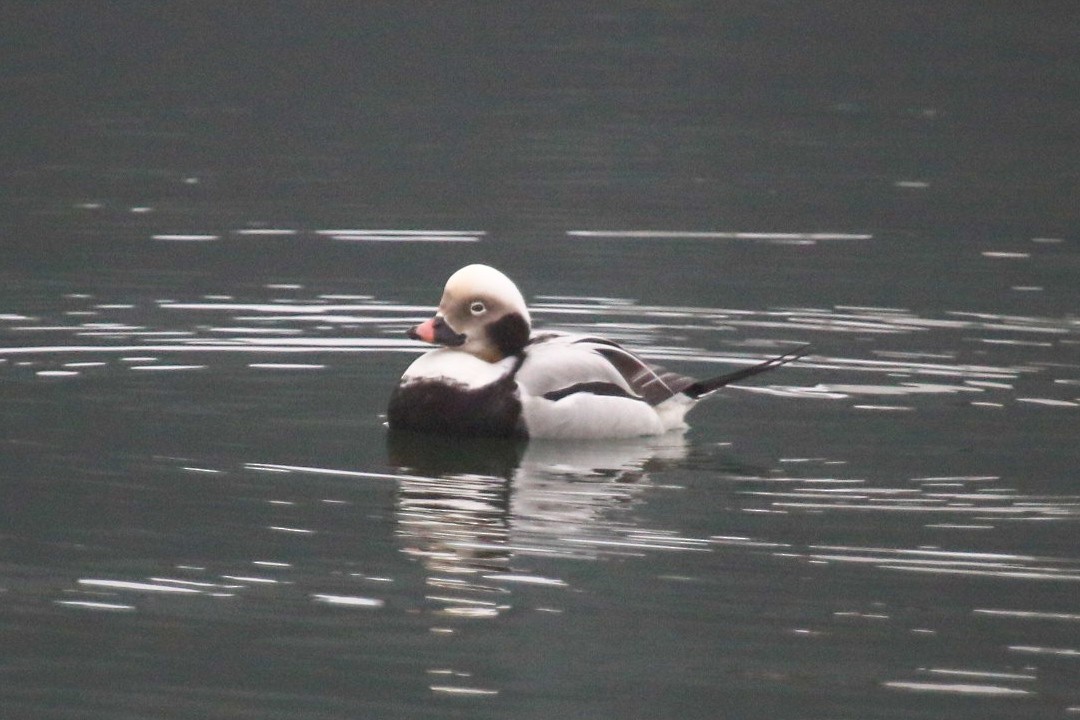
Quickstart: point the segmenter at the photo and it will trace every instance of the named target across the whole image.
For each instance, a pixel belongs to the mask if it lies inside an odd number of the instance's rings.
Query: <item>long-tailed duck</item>
[[[697,401],[725,385],[780,366],[807,354],[804,348],[737,371],[700,381],[649,365],[613,341],[598,337],[558,332],[532,333],[527,303],[514,283],[498,269],[475,263],[458,270],[447,281],[436,315],[408,331],[409,337],[442,346],[419,357],[406,370],[389,401],[388,418],[390,428],[466,436],[594,439],[656,435],[685,426],[684,416]]]

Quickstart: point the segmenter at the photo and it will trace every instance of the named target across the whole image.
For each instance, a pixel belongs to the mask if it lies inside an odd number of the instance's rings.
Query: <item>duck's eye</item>
[[[480,301],[475,301],[471,303],[469,308],[471,313],[476,316],[481,315],[486,312],[486,307],[484,303]]]

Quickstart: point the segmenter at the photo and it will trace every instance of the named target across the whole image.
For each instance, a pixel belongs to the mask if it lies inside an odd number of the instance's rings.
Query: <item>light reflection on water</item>
[[[103,15],[99,3],[31,3],[3,17],[15,42],[0,71],[5,97],[0,282],[0,716],[14,718],[717,718],[1058,718],[1080,716],[1077,502],[1080,395],[1075,137],[1077,12],[1067,3],[1001,4],[982,14],[958,3],[697,3],[588,7],[582,3],[501,3],[497,12],[465,13],[451,3],[260,4],[180,13],[161,3]],[[499,266],[520,282],[540,324],[613,336],[672,369],[707,376],[812,343],[813,354],[774,373],[723,391],[694,413],[684,436],[609,448],[419,444],[387,435],[381,418],[388,390],[417,351],[401,331],[429,313],[448,272],[474,260]]]
[[[942,317],[924,317],[903,309],[848,306],[759,310],[644,305],[627,298],[547,297],[532,303],[533,313],[545,327],[597,333],[622,341],[653,361],[732,365],[755,363],[791,341],[812,343],[834,333],[900,336],[917,345],[922,335],[935,335],[926,343],[956,348],[948,353],[873,348],[871,357],[838,357],[818,354],[801,361],[802,366],[825,372],[831,380],[810,386],[759,383],[741,390],[797,398],[834,399],[902,397],[917,394],[963,394],[972,405],[994,407],[1020,403],[1047,408],[1080,408],[1080,393],[1076,392],[1080,363],[1047,363],[1031,353],[1019,363],[1012,352],[1005,364],[957,362],[977,349],[980,360],[994,349],[1054,349],[1080,347],[1080,320],[1073,317],[1054,318],[950,311]],[[283,354],[390,352],[420,352],[420,345],[404,339],[401,330],[430,312],[430,306],[401,304],[366,296],[319,295],[311,297],[238,302],[229,295],[216,295],[196,301],[160,300],[135,304],[73,293],[67,299],[84,305],[52,318],[10,313],[0,314],[1,329],[10,339],[0,350],[0,361],[31,367],[42,377],[73,377],[100,369],[102,360],[81,362],[73,357],[146,351],[174,356],[189,353]],[[784,342],[758,339],[756,352],[717,351],[726,333],[763,332],[786,338]],[[1043,395],[1021,395],[1013,390],[1020,378],[1037,378]],[[251,363],[260,369],[320,369],[321,363]],[[201,364],[165,363],[133,366],[131,370],[201,369]],[[881,375],[886,382],[841,382],[841,376]],[[905,406],[872,404],[863,409],[905,409]],[[135,314],[140,322],[124,321]]]
[[[353,611],[420,613],[433,635],[469,635],[469,623],[494,620],[520,610],[559,615],[574,610],[573,593],[587,589],[549,571],[566,563],[638,559],[672,553],[717,554],[728,563],[758,563],[771,558],[827,576],[830,567],[861,566],[885,573],[911,573],[1006,582],[1073,584],[1080,579],[1080,556],[1047,556],[946,548],[805,544],[767,527],[763,535],[688,536],[674,529],[651,527],[639,512],[661,494],[687,492],[687,487],[669,482],[689,462],[686,438],[678,433],[645,441],[596,444],[477,442],[462,444],[411,436],[391,436],[390,453],[394,470],[382,472],[249,462],[240,471],[262,482],[304,477],[393,485],[396,533],[401,554],[418,561],[424,570],[419,585],[402,588],[402,580],[354,571],[328,585],[289,562],[251,561],[258,574],[242,569],[212,573],[206,567],[182,566],[141,578],[82,577],[53,600],[59,606],[77,610],[105,612],[161,611],[145,600],[161,595],[263,603],[272,602],[275,589],[286,598]],[[855,478],[785,475],[774,471],[728,465],[722,481],[734,489],[732,512],[802,517],[815,525],[828,525],[848,515],[905,514],[932,531],[986,532],[1010,523],[1055,522],[1063,537],[1073,537],[1080,517],[1080,496],[1031,496],[1001,486],[998,476],[914,477],[906,487],[871,487]],[[881,680],[881,688],[892,691],[997,697],[1037,694],[1042,671],[1024,658],[1072,658],[1080,655],[1080,647],[1047,644],[1040,630],[1024,643],[1023,623],[1076,623],[1080,614],[995,605],[992,594],[968,611],[966,622],[999,624],[1009,639],[996,653],[1016,660],[996,665],[985,652],[978,668],[913,666],[908,677]],[[814,626],[788,628],[794,635],[820,639],[847,637],[868,623],[935,639],[951,632],[939,608],[915,609],[887,601],[863,608],[833,597],[831,617],[818,618]],[[430,692],[481,696],[498,694],[501,690],[459,660],[454,669],[428,668]],[[310,527],[270,525],[271,532],[306,536],[333,530],[314,524]],[[786,466],[842,467],[844,463],[816,458],[788,458]],[[698,582],[701,577],[670,575],[666,580]],[[217,473],[218,469],[187,467],[190,472]],[[320,502],[351,505],[350,501],[324,498]],[[294,501],[271,500],[271,505],[294,506]]]
[[[215,502],[231,506],[230,522],[250,521],[252,497],[262,498],[260,522],[241,529],[244,559],[204,557],[159,565],[98,562],[34,593],[65,612],[184,618],[242,615],[353,613],[365,628],[414,622],[433,638],[453,639],[445,663],[426,654],[418,670],[429,694],[494,702],[514,680],[468,655],[482,630],[535,613],[575,628],[582,598],[598,592],[581,566],[648,567],[643,594],[674,586],[709,607],[709,591],[731,571],[773,590],[810,593],[807,608],[761,630],[754,613],[772,607],[772,592],[746,595],[756,606],[735,614],[730,626],[779,651],[794,639],[852,648],[916,642],[906,656],[890,658],[866,684],[883,693],[1014,699],[1048,695],[1073,708],[1080,700],[1060,683],[1057,665],[1080,656],[1072,589],[1080,574],[1074,539],[1080,515],[1080,495],[1035,490],[980,463],[972,473],[897,477],[881,472],[849,446],[822,447],[820,456],[779,457],[758,466],[705,446],[690,434],[602,445],[445,443],[426,438],[388,437],[386,466],[285,462],[268,450],[259,458],[156,460],[150,464],[244,488],[247,497],[216,489]],[[1075,424],[1080,401],[1080,363],[1061,362],[1062,352],[1080,345],[1080,322],[1075,318],[961,311],[923,314],[905,308],[850,305],[761,309],[647,304],[625,296],[538,295],[531,305],[539,326],[598,333],[623,341],[653,361],[705,375],[719,368],[755,363],[798,342],[823,348],[786,370],[725,392],[730,400],[753,396],[813,419],[819,408],[837,408],[852,426],[861,417],[899,412],[918,418],[961,405],[991,418],[1003,412],[1034,412],[1051,424]],[[175,291],[167,298],[71,291],[44,309],[0,308],[0,370],[8,381],[83,389],[137,375],[220,378],[239,384],[271,379],[281,391],[296,377],[337,379],[360,358],[385,386],[422,346],[403,338],[403,330],[432,309],[360,288],[310,289],[301,283],[275,282],[242,292],[228,286],[190,297]],[[379,512],[365,492],[385,493],[395,563],[366,568],[364,547],[333,545],[363,513]],[[341,241],[473,241],[483,233],[335,231]],[[798,685],[797,673],[770,669],[736,672],[746,683],[767,676],[784,688]],[[352,410],[376,425],[381,386]],[[311,496],[292,489],[310,481],[338,483],[333,491]],[[764,241],[833,242],[810,232],[780,239],[766,233]],[[972,651],[952,636],[957,625],[979,637]],[[848,585],[892,588],[899,597],[848,591]],[[698,518],[694,504],[705,497],[716,514]],[[797,575],[814,590],[791,590],[782,582]],[[936,583],[950,583],[943,606],[935,606]],[[696,411],[706,424],[721,405]],[[314,560],[305,554],[311,545],[327,548]]]
[[[431,437],[398,437],[391,442],[392,460],[401,469],[388,473],[249,462],[242,469],[272,484],[276,478],[303,476],[394,485],[397,532],[402,554],[423,564],[422,596],[403,599],[397,587],[389,595],[393,613],[407,606],[423,607],[433,634],[455,634],[468,629],[454,623],[494,618],[515,608],[519,588],[546,589],[561,593],[574,588],[561,579],[531,571],[528,559],[592,561],[617,557],[641,557],[650,552],[706,552],[714,542],[706,538],[688,538],[669,530],[654,530],[641,526],[633,514],[647,492],[662,489],[649,479],[648,469],[661,469],[682,459],[686,446],[680,434],[645,441],[587,445],[533,444],[476,441],[471,447],[449,442],[433,449]],[[346,609],[383,610],[389,601],[378,594],[379,586],[394,587],[395,579],[352,572],[330,592],[312,589],[310,576],[287,562],[255,561],[250,564],[271,575],[240,574],[243,570],[214,573],[202,566],[176,566],[172,574],[133,579],[83,577],[60,592],[57,606],[87,611],[118,612],[153,611],[149,598],[180,595],[232,601],[265,602],[267,591],[277,588],[292,598],[299,592],[311,603]],[[471,672],[454,671],[429,686],[433,693],[497,694],[497,689],[477,686]],[[267,531],[303,536],[323,533],[325,528],[269,525]],[[551,594],[545,604],[529,608],[536,612],[563,613],[560,596]],[[478,462],[495,475],[464,472],[461,462],[476,467]],[[408,472],[413,463],[433,474],[418,475]],[[215,469],[187,467],[187,472],[220,473]],[[293,501],[270,500],[276,506],[293,506]],[[443,676],[438,668],[427,672]]]

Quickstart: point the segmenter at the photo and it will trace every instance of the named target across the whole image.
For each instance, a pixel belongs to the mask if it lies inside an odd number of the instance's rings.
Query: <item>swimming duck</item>
[[[487,265],[475,264],[458,269],[447,281],[435,316],[408,330],[408,337],[440,346],[417,358],[406,370],[390,397],[387,416],[390,428],[460,436],[595,439],[657,435],[685,426],[684,416],[699,401],[722,386],[780,366],[806,354],[806,347],[737,371],[700,381],[653,366],[611,340],[587,335],[558,332],[533,333],[528,309],[519,288],[503,273]]]

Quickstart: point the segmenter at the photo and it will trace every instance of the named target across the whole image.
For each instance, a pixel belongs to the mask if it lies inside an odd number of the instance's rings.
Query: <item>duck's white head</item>
[[[531,329],[531,321],[524,298],[514,283],[503,273],[487,265],[473,264],[461,268],[447,280],[436,316],[407,331],[410,337],[458,349],[493,363],[521,351],[528,341]]]

